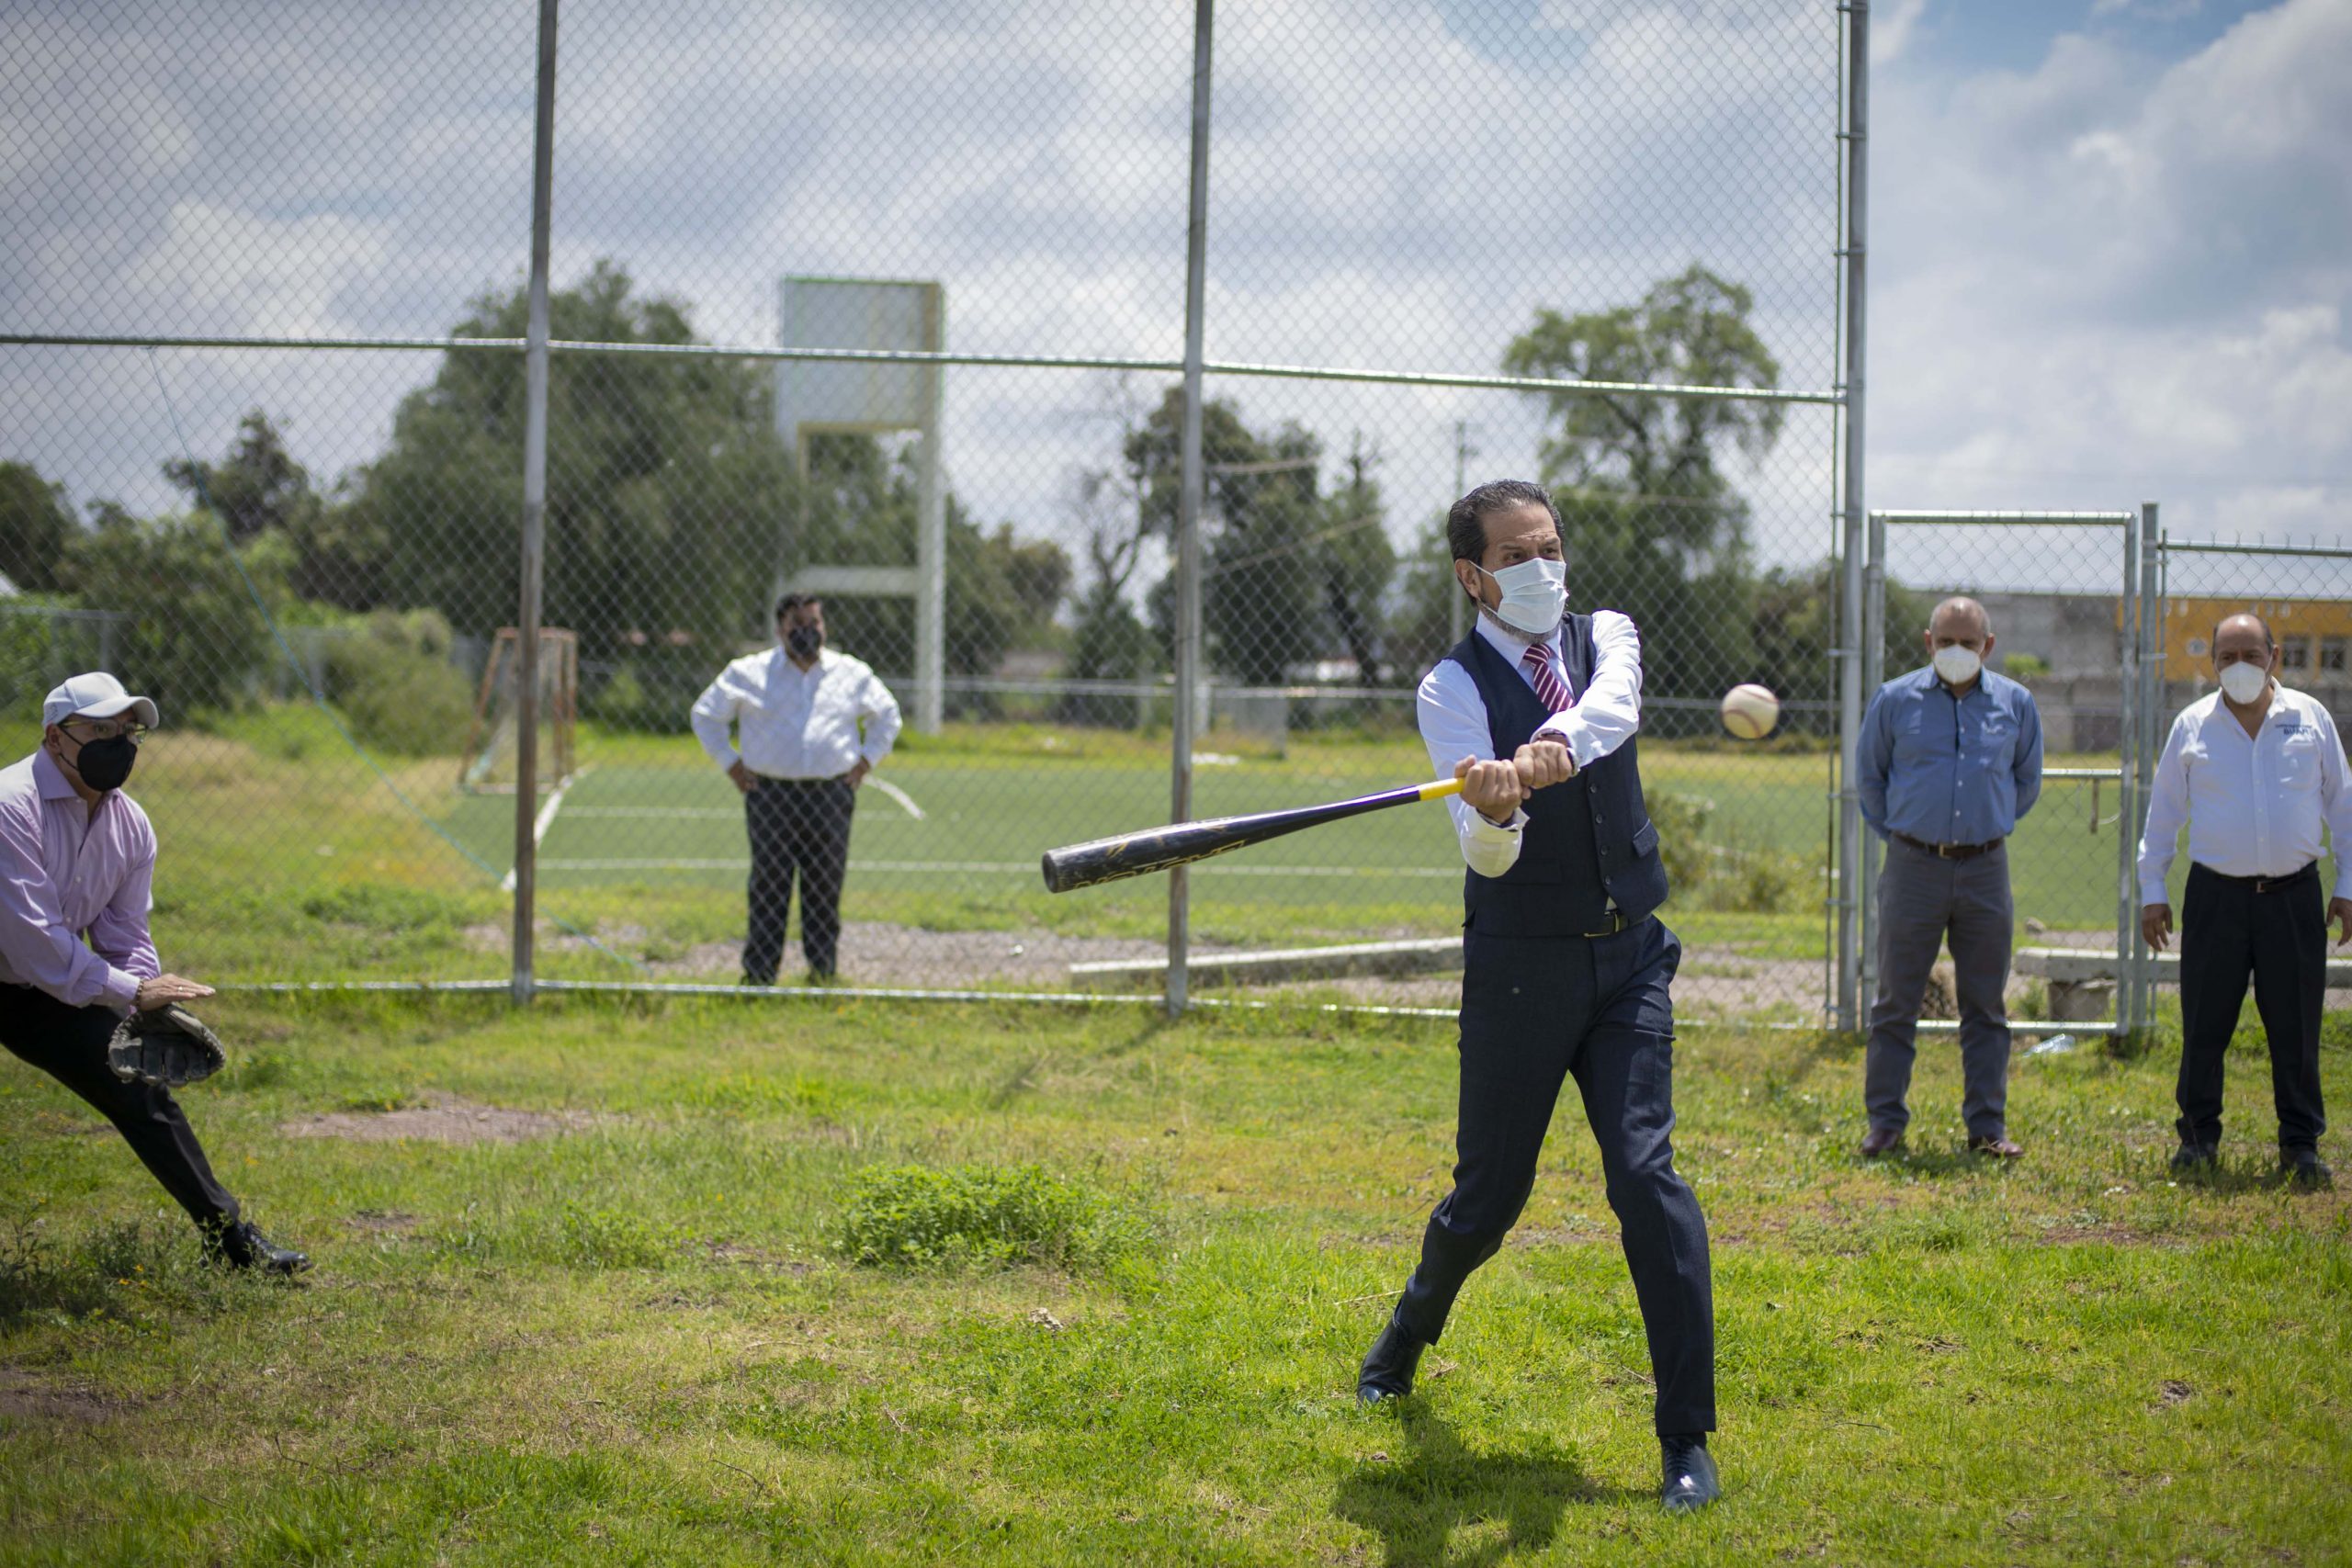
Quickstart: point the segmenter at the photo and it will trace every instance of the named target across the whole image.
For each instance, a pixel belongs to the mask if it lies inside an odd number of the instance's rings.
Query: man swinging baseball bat
[[[1495,1254],[1525,1204],[1560,1088],[1573,1077],[1596,1141],[1649,1341],[1666,1506],[1676,1513],[1704,1507],[1721,1490],[1705,1442],[1715,1423],[1712,1298],[1706,1227],[1695,1198],[1671,1164],[1672,982],[1681,945],[1655,915],[1668,888],[1641,790],[1635,743],[1642,679],[1638,629],[1622,614],[1567,615],[1558,513],[1540,485],[1506,479],[1476,488],[1450,508],[1448,532],[1456,579],[1478,606],[1476,628],[1424,677],[1417,697],[1419,728],[1437,773],[1462,780],[1452,807],[1467,864],[1455,1185],[1428,1220],[1419,1263],[1360,1371],[1359,1396],[1368,1404],[1409,1393],[1420,1353],[1438,1339],[1467,1276]]]

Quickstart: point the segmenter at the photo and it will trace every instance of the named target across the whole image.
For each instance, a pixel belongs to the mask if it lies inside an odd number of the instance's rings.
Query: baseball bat
[[[1046,889],[1057,893],[1158,872],[1205,859],[1321,824],[1410,802],[1436,799],[1459,794],[1462,781],[1450,778],[1396,788],[1338,802],[1248,815],[1183,822],[1048,850],[1041,859]]]

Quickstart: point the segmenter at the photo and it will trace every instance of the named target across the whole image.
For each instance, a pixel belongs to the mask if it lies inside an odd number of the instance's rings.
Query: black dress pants
[[[234,1223],[240,1214],[236,1200],[220,1185],[187,1118],[168,1089],[117,1078],[106,1062],[107,1046],[120,1017],[106,1006],[73,1007],[35,987],[0,985],[0,1043],[20,1058],[55,1077],[107,1117],[161,1184],[199,1225],[209,1227]]]
[[[2260,892],[2252,879],[2229,877],[2192,863],[2184,895],[2180,942],[2184,1041],[2177,1091],[2178,1135],[2185,1144],[2217,1145],[2221,1139],[2224,1054],[2239,1018],[2251,977],[2256,1007],[2267,1038],[2280,1149],[2288,1154],[2313,1152],[2325,1125],[2319,1066],[2320,1031],[2324,1001],[2328,933],[2325,894],[2315,866],[2283,886],[2275,881]]]
[[[1563,1082],[1573,1076],[1601,1156],[1607,1199],[1616,1217],[1647,1336],[1657,1390],[1656,1424],[1660,1434],[1711,1431],[1715,1425],[1712,1288],[1706,1226],[1695,1197],[1672,1166],[1672,1019],[1668,987],[1680,956],[1679,942],[1655,919],[1604,938],[1506,939],[1466,930],[1457,1151],[1453,1190],[1436,1206],[1397,1314],[1407,1329],[1434,1343],[1467,1276],[1496,1253],[1531,1193],[1540,1153]]]
[[[835,974],[841,892],[844,877],[855,791],[846,779],[784,780],[763,777],[745,797],[751,856],[748,931],[743,954],[744,978],[754,985],[775,982],[786,938],[788,910],[797,876],[800,892],[802,950],[811,977],[827,978]]]

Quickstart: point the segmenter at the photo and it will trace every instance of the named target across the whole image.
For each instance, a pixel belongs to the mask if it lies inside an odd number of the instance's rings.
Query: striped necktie
[[[1571,694],[1564,679],[1555,667],[1543,642],[1535,642],[1526,649],[1522,660],[1535,693],[1552,713],[1566,711],[1571,705]]]

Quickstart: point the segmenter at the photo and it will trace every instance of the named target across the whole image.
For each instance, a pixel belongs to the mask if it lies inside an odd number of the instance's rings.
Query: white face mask
[[[2259,698],[2268,684],[2269,677],[2267,669],[2239,660],[2220,671],[2219,680],[2223,692],[2232,701],[2243,705],[2251,704]]]
[[[1967,683],[1978,675],[1982,667],[1980,656],[1973,649],[1958,645],[1950,645],[1935,650],[1932,662],[1937,674],[1949,684],[1956,686]]]
[[[1562,621],[1565,610],[1565,562],[1538,557],[1491,573],[1473,563],[1475,569],[1492,578],[1501,591],[1501,603],[1493,611],[1505,626],[1532,637],[1547,637]]]

